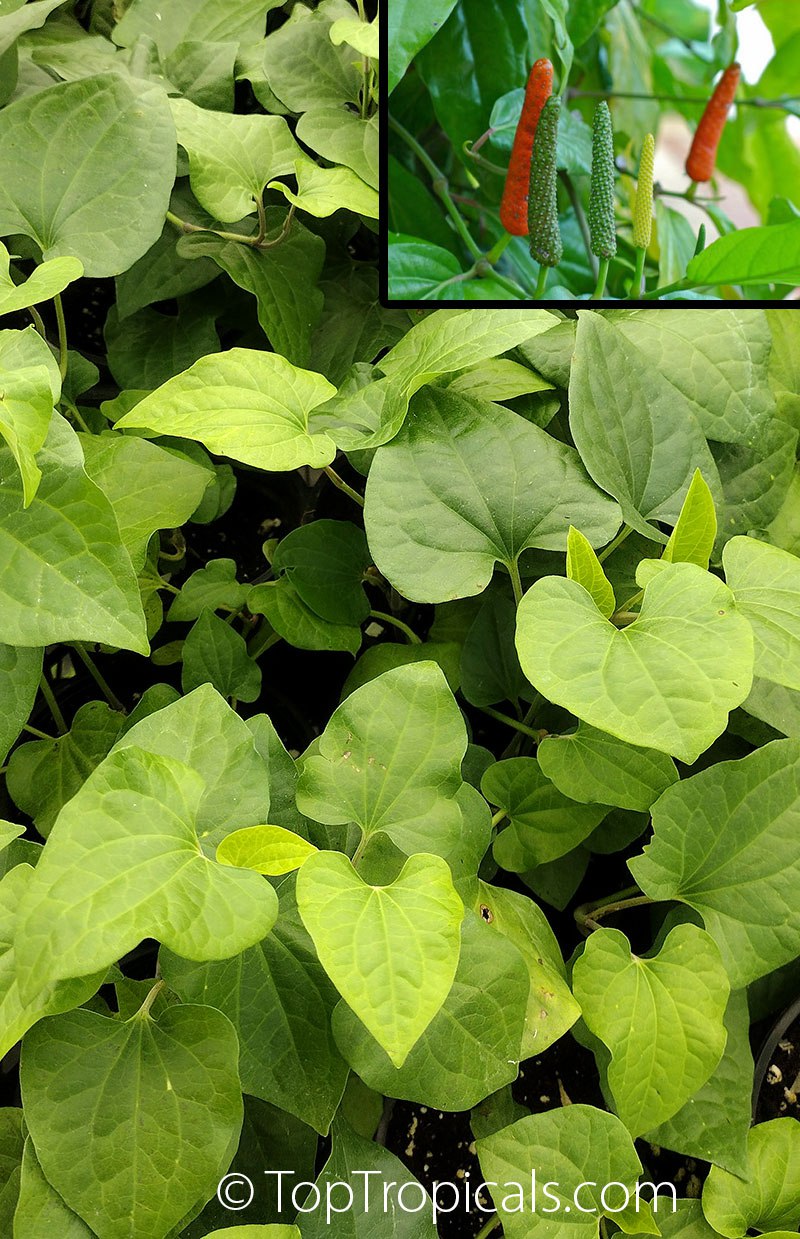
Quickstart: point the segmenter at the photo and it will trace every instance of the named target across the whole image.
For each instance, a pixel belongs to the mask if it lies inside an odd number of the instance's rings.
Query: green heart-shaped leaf
[[[794,1118],[786,1117],[758,1124],[748,1133],[748,1164],[744,1180],[718,1167],[712,1168],[703,1190],[702,1205],[706,1220],[722,1235],[738,1238],[752,1231],[797,1231],[800,1226],[800,1126]]]
[[[547,735],[537,748],[537,759],[543,773],[562,794],[582,803],[606,804],[646,813],[663,791],[678,779],[678,772],[670,757],[656,750],[635,747],[606,732],[581,722],[576,731],[565,735]]]
[[[733,592],[738,607],[753,627],[755,642],[755,675],[796,690],[800,688],[800,558],[786,551],[749,537],[735,537],[727,543],[722,554],[727,583]]]
[[[512,758],[490,765],[480,782],[482,791],[489,801],[505,811],[511,822],[497,837],[493,851],[498,864],[512,872],[523,872],[561,857],[587,838],[608,812],[608,806],[576,803],[558,790],[544,774],[535,758]]]
[[[626,628],[617,629],[596,607],[590,595],[578,583],[556,577],[542,577],[528,590],[519,608],[516,643],[523,670],[532,684],[550,700],[565,707],[581,719],[632,744],[651,747],[691,763],[724,731],[729,711],[742,703],[752,682],[752,634],[748,622],[738,613],[731,591],[715,577],[692,564],[665,564],[646,587],[639,617]]]
[[[627,938],[617,930],[602,929],[591,934],[574,968],[573,988],[587,1026],[611,1051],[608,1079],[618,1115],[635,1137],[671,1117],[708,1080],[723,1054],[726,1038],[723,1020],[730,989],[720,953],[711,936],[693,925],[679,925],[670,932],[657,955],[647,959],[632,954]]]
[[[458,963],[463,906],[453,886],[449,866],[439,857],[417,854],[407,860],[398,878],[388,886],[374,888],[363,881],[344,854],[324,852],[310,858],[300,870],[297,882],[298,908],[325,970],[346,1002],[384,1049],[395,1066],[400,1067],[445,1000],[451,988]]]
[[[796,846],[800,793],[800,740],[778,740],[739,760],[718,764],[669,788],[653,808],[654,837],[642,854],[628,862],[632,874],[645,893],[657,900],[678,899],[696,909],[720,948],[732,984],[736,989],[796,958],[800,926],[800,907],[796,895],[800,880],[800,857]]]
[[[619,527],[619,509],[595,487],[586,474],[576,452],[508,409],[446,389],[432,387],[416,395],[400,435],[377,452],[368,479],[365,501],[365,522],[369,544],[379,568],[406,597],[422,602],[439,602],[480,593],[486,588],[498,561],[514,572],[521,552],[530,547],[563,551],[570,524],[580,524],[588,538],[599,546],[608,541]],[[413,374],[411,362],[398,359],[391,376]],[[424,381],[425,352],[416,361],[422,371],[413,383]],[[444,360],[434,356],[429,365],[444,365]],[[413,333],[392,351],[397,353]]]
[[[316,853],[318,849],[294,832],[275,825],[258,825],[232,832],[217,847],[216,858],[222,864],[254,870],[259,873],[274,876],[281,876],[301,867],[310,856]]]
[[[201,850],[194,825],[205,787],[200,775],[181,763],[131,746],[116,750],[101,764],[62,811],[48,839],[21,908],[15,941],[20,992],[28,1002],[44,987],[64,978],[81,976],[107,966],[148,936],[159,938],[175,952],[191,959],[218,959],[233,955],[260,940],[270,929],[277,915],[277,898],[271,886],[257,874],[209,862]]]
[[[294,366],[278,354],[234,347],[226,352],[202,358],[182,374],[175,376],[141,401],[115,424],[118,428],[139,427],[164,435],[174,435],[199,441],[211,451],[263,469],[288,471],[304,464],[320,468],[332,461],[337,449],[326,433],[316,433],[311,416],[314,409],[335,394],[335,389],[320,375]]]
[[[82,262],[86,276],[114,276],[126,270],[154,244],[161,233],[176,172],[175,132],[166,95],[161,87],[116,73],[103,73],[24,95],[0,113],[0,165],[16,167],[14,178],[5,177],[0,187],[0,235],[21,233],[39,244],[44,260],[71,254]]]
[[[301,812],[327,826],[356,822],[366,838],[382,830],[405,852],[447,850],[461,834],[461,813],[455,798],[462,783],[461,765],[466,749],[466,733],[462,716],[440,668],[432,661],[398,667],[381,675],[353,692],[335,711],[311,755],[304,760],[296,799]]]
[[[238,1138],[242,1120],[242,1098],[237,1072],[236,1033],[227,1017],[208,1006],[172,1006],[155,1022],[144,1010],[125,1023],[82,1009],[41,1023],[26,1036],[22,1053],[21,1076],[26,1122],[44,1173],[63,1199],[103,1239],[128,1239],[133,1233],[163,1238],[198,1200],[212,1194]]]

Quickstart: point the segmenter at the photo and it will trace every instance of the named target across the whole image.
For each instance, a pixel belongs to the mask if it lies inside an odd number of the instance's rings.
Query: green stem
[[[684,279],[651,291],[643,293],[642,299],[649,300],[655,300],[669,293],[676,291],[681,291],[695,287],[692,281]]]
[[[598,561],[602,563],[622,544],[633,531],[632,527],[626,524],[615,537],[597,556]]]
[[[434,190],[440,198],[462,240],[474,259],[478,260],[482,258],[481,250],[472,237],[450,194],[446,178],[421,145],[397,119],[389,115],[389,125],[406,143],[426,169],[431,177]]]
[[[341,490],[357,503],[360,507],[364,508],[364,499],[359,493],[347,484],[331,466],[324,466],[324,472],[337,488]]]
[[[351,858],[351,863],[355,869],[362,856],[369,841],[370,835],[364,832]]]
[[[59,369],[62,382],[66,376],[68,364],[68,345],[65,319],[62,301],[60,295],[56,294],[54,298],[54,303],[58,329],[59,351]]]
[[[507,566],[510,576],[516,604],[518,607],[522,599],[523,591],[518,562],[515,558]]]
[[[517,720],[489,706],[477,707],[481,712],[506,725],[534,739],[538,742],[541,738],[541,732],[536,730]]]
[[[687,202],[694,202],[699,186],[698,182],[693,180],[685,192],[685,197]]]
[[[508,170],[488,160],[484,157],[476,153],[476,147],[465,142],[463,146],[464,153],[480,168],[483,168],[490,172],[501,177],[505,178]]]
[[[46,329],[43,320],[36,307],[32,306],[27,308],[37,331],[46,342],[47,338]]]
[[[538,277],[534,297],[535,300],[541,300],[544,296],[549,268],[543,264],[540,264]]]
[[[276,644],[282,639],[279,634],[272,630],[270,626],[266,624],[265,631],[256,635],[249,646],[247,651],[249,656],[254,660],[256,660],[271,647]]]
[[[495,1213],[480,1230],[474,1239],[486,1239],[490,1236],[500,1223],[501,1221],[499,1214]]]
[[[614,913],[635,907],[648,905],[657,902],[649,897],[640,893],[638,887],[632,886],[621,891],[609,901],[602,899],[586,903],[575,909],[574,915],[577,925],[585,932],[591,932],[602,927],[597,923],[603,918]]]
[[[263,201],[263,195],[259,194],[256,198],[256,203],[258,219],[258,231],[255,241],[252,243],[257,246],[261,245],[265,238],[267,229],[265,209]]]
[[[421,638],[413,631],[409,625],[397,617],[385,612],[377,610],[371,610],[369,614],[371,618],[373,618],[385,624],[387,623],[397,628],[407,636],[411,644],[422,644]]]
[[[512,240],[511,234],[505,232],[488,252],[485,257],[485,261],[492,265],[496,264],[500,257]]]
[[[24,724],[22,729],[40,739],[52,742],[56,740],[57,738],[29,724]]]
[[[256,235],[247,236],[203,226],[196,225],[177,216],[170,211],[166,211],[166,220],[186,234],[195,233],[209,233],[230,241],[255,247],[261,247],[261,243]]]
[[[41,692],[46,702],[60,734],[66,734],[68,730],[64,717],[56,700],[51,687],[44,673],[42,673],[39,686]]]
[[[125,708],[110,687],[81,643],[75,642],[70,648],[74,649],[105,697],[111,708],[125,714]]]
[[[508,810],[500,809],[492,816],[491,823],[492,828],[495,828],[507,815]]]
[[[635,267],[629,299],[639,300],[644,292],[644,267],[646,255],[646,250],[642,247],[636,247],[636,254]]]
[[[495,270],[491,270],[491,278],[507,290],[514,293],[519,299],[528,300],[528,295],[523,288],[514,281],[506,277]],[[484,261],[488,262],[488,257]]]
[[[571,177],[566,171],[560,170],[558,174],[566,190],[579,226],[592,275],[597,276],[598,270],[598,258],[592,251],[590,234],[586,217],[583,206]]]
[[[608,258],[602,258],[599,263],[599,266],[596,286],[592,295],[592,300],[602,300],[604,296],[610,259]]]
[[[680,96],[634,92],[625,92],[613,90],[584,90],[569,88],[566,93],[568,98],[620,98],[638,100],[659,101],[675,103],[691,103],[705,106],[708,102],[708,97]],[[784,96],[775,100],[757,99],[737,99],[736,103],[737,107],[744,106],[785,109],[787,105],[796,103],[800,96]]]
[[[150,990],[141,1006],[133,1017],[135,1019],[148,1017],[151,1009],[156,999],[165,986],[164,980],[158,980]]]

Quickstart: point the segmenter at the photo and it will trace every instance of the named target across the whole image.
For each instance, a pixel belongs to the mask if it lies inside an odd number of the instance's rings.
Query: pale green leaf
[[[345,106],[328,105],[323,107],[316,107],[303,113],[298,120],[296,130],[298,139],[328,161],[349,168],[369,186],[378,190],[378,130],[377,117],[363,119]]]
[[[53,86],[18,99],[0,113],[0,162],[17,170],[0,185],[0,234],[23,233],[39,245],[46,260],[70,254],[81,261],[87,277],[118,275],[144,254],[160,236],[177,168],[174,129],[165,93],[160,88],[136,79],[109,73]]]
[[[283,117],[254,114],[238,115],[201,109],[186,99],[172,99],[170,103],[179,142],[189,156],[191,185],[197,200],[215,218],[224,222],[236,222],[252,212],[270,178],[295,173],[295,163],[301,153]]]
[[[797,824],[800,807],[800,741],[779,739],[737,761],[722,762],[669,788],[653,808],[654,837],[643,853],[628,864],[643,892],[658,900],[676,899],[699,911],[707,929],[719,946],[734,988],[738,988],[795,958],[800,919],[796,890],[800,879],[800,862],[796,846]]]
[[[88,1000],[102,982],[105,970],[93,975],[46,984],[30,998],[20,993],[19,980],[20,970],[13,943],[16,923],[21,905],[27,894],[35,870],[27,863],[18,863],[6,873],[0,885],[0,1054],[4,1055],[13,1048],[28,1029],[44,1016],[68,1010]]]
[[[182,687],[185,694],[205,683],[211,683],[221,696],[248,702],[256,700],[260,693],[262,677],[259,665],[249,656],[244,638],[230,625],[209,610],[204,610],[192,628],[183,645]]]
[[[524,597],[518,613],[517,647],[522,667],[532,684],[548,698],[574,713],[578,718],[631,744],[655,748],[691,763],[724,731],[729,711],[742,703],[750,689],[752,677],[752,633],[748,622],[738,613],[732,593],[721,581],[693,564],[665,564],[645,588],[640,616],[625,628],[617,629],[599,612],[583,587],[556,576],[537,580]]]
[[[454,979],[460,951],[460,928],[464,912],[445,861],[433,855],[417,854],[407,860],[399,876],[387,886],[371,887],[360,878],[347,857],[339,853],[324,852],[310,858],[302,867],[297,878],[297,898],[301,917],[313,940],[322,965],[345,1001],[384,1049],[395,1066],[400,1067],[447,997]]]
[[[358,625],[335,623],[321,617],[304,603],[292,581],[285,577],[277,581],[253,586],[248,595],[247,606],[252,613],[264,615],[275,632],[289,643],[301,649],[322,650],[344,650],[356,655],[362,643],[362,634]]]
[[[542,310],[442,310],[429,315],[416,325],[380,360],[380,370],[412,393],[440,375],[458,371],[483,359],[497,356],[548,330],[554,323],[550,312]]]
[[[261,250],[207,234],[182,238],[179,251],[201,263],[207,259],[193,257],[198,254],[208,256],[241,288],[253,295],[257,302],[259,322],[274,349],[295,365],[308,365],[312,334],[323,308],[323,294],[317,287],[325,256],[324,241],[295,220],[286,236],[273,249]],[[268,207],[265,212],[268,240],[276,240],[286,222],[286,212],[282,208]]]
[[[294,161],[293,171],[297,182],[297,192],[293,191],[280,181],[270,181],[268,188],[279,191],[300,210],[318,217],[327,217],[339,209],[346,209],[375,219],[378,215],[378,194],[349,168],[343,167],[324,168],[308,158]]]
[[[775,309],[765,311],[772,338],[772,349],[769,361],[769,384],[775,396],[779,415],[800,430],[800,339],[797,322],[792,315]]]
[[[331,1013],[339,998],[320,963],[297,910],[292,879],[280,885],[280,914],[272,932],[260,942],[231,959],[200,964],[188,962],[162,948],[159,956],[166,981],[184,1002],[205,1002],[224,1012],[236,1027],[240,1048],[240,1069],[243,1090],[294,1114],[321,1134],[326,1134],[342,1095],[349,1069],[335,1046],[331,1028]]]
[[[271,876],[280,876],[298,868],[319,849],[288,829],[273,825],[257,825],[233,832],[226,837],[217,848],[216,859],[222,864],[249,869]]]
[[[226,0],[176,0],[166,5],[160,0],[133,0],[113,29],[112,39],[121,47],[131,47],[143,36],[153,40],[164,57],[174,51],[177,45],[187,40],[211,43],[232,40],[238,42],[258,39],[264,32],[265,14],[279,4],[280,0],[238,0],[234,9]]]
[[[744,228],[719,238],[700,254],[693,258],[687,267],[686,276],[694,285],[725,285],[729,284],[758,285],[773,283],[795,286],[800,279],[800,219],[785,224]]]
[[[0,715],[0,762],[4,761],[9,749],[20,733],[32,710],[41,674],[43,650],[39,649],[0,645],[0,695],[3,705]]]
[[[763,310],[739,309],[732,306],[724,316],[712,309],[662,309],[655,318],[648,310],[612,311],[607,314],[623,336],[645,354],[650,367],[664,379],[689,406],[707,438],[717,441],[754,445],[773,414],[774,406],[766,381],[770,356],[770,332]]]
[[[379,55],[379,38],[378,21],[368,22],[354,18],[341,18],[334,22],[330,28],[329,37],[335,46],[345,43],[366,57],[377,60]]]
[[[751,1121],[751,1095],[754,1067],[749,1040],[749,1016],[746,991],[740,990],[731,993],[725,1016],[727,1039],[723,1056],[707,1082],[669,1119],[647,1134],[648,1140],[655,1145],[677,1151],[687,1156],[709,1161],[741,1176],[747,1173],[747,1137]]]
[[[521,757],[500,761],[489,767],[481,780],[481,790],[489,802],[505,811],[511,821],[495,840],[493,851],[498,865],[512,872],[522,872],[563,856],[588,837],[608,812],[608,805],[577,803],[558,790],[543,773],[536,759]]]
[[[525,1117],[476,1143],[483,1176],[501,1184],[493,1198],[508,1239],[564,1239],[565,1229],[573,1239],[597,1239],[600,1216],[606,1211],[599,1197],[606,1184],[620,1184],[632,1192],[642,1168],[630,1135],[618,1118],[588,1105],[574,1104]],[[531,1169],[535,1166],[539,1183],[548,1183],[551,1195],[546,1208],[530,1212]],[[608,1191],[605,1199],[612,1208],[618,1208],[622,1193]],[[581,1212],[575,1210],[574,1193],[580,1184]]]
[[[457,0],[397,0],[388,11],[388,93],[392,92],[405,73],[409,65],[416,55],[433,37],[455,7]]]
[[[79,279],[83,273],[83,267],[78,259],[68,257],[53,259],[36,266],[30,276],[21,283],[15,283],[9,272],[9,254],[5,246],[0,242],[0,316],[39,304],[52,298],[63,291],[71,283]],[[36,5],[27,5],[25,10],[29,10]]]
[[[44,1234],[58,1234],[60,1239],[93,1239],[94,1234],[75,1212],[71,1210],[44,1176],[35,1151],[32,1140],[28,1137],[25,1143],[20,1184],[19,1200],[13,1223],[14,1239],[37,1239]]]
[[[723,561],[727,583],[733,592],[738,608],[752,625],[755,642],[755,675],[795,690],[800,689],[800,560],[794,555],[750,537],[736,537],[727,543],[723,552]]]
[[[77,438],[65,420],[54,414],[44,446],[36,459],[43,474],[36,496],[26,510],[15,461],[8,449],[0,450],[0,599],[2,603],[0,639],[8,644],[41,646],[62,640],[99,640],[141,653],[149,651],[139,593],[130,559],[122,544],[112,507],[101,490],[86,477]]]
[[[202,1006],[172,1006],[156,1022],[146,1013],[124,1023],[83,1009],[40,1023],[24,1040],[21,1071],[26,1121],[45,1175],[66,1202],[103,1239],[126,1239],[135,1234],[163,1238],[195,1203],[213,1193],[242,1123],[242,1099],[236,1067],[237,1049],[235,1029],[221,1012]]]
[[[176,376],[142,400],[116,423],[117,428],[139,427],[161,434],[175,435],[200,441],[209,451],[267,470],[291,470],[305,463],[317,468],[332,462],[337,447],[326,433],[315,433],[312,413],[336,391],[321,375],[295,367],[280,355],[236,347],[226,352],[201,359],[182,375]]]
[[[301,1239],[301,1234],[297,1227],[292,1225],[273,1224],[263,1225],[247,1225],[241,1226],[227,1227],[220,1230],[215,1230],[208,1235],[206,1239]]]
[[[530,986],[521,1052],[523,1058],[542,1052],[567,1032],[580,1015],[580,1009],[566,982],[564,964],[556,938],[543,912],[533,900],[516,892],[479,881],[476,906],[481,918],[495,935],[499,934],[519,950],[527,966]]]
[[[104,701],[91,701],[80,707],[74,716],[69,732],[52,740],[32,740],[15,748],[8,765],[7,783],[10,795],[21,810],[33,819],[40,834],[46,838],[63,805],[75,795],[90,774],[108,753],[125,725],[125,716],[111,709]]]
[[[461,831],[461,814],[455,797],[461,785],[461,765],[467,741],[463,717],[438,665],[429,661],[391,669],[355,691],[337,708],[315,746],[315,752],[305,759],[297,790],[297,806],[305,815],[329,826],[356,822],[366,838],[383,831],[403,851],[437,852],[452,845]]]
[[[24,834],[26,827],[0,819],[0,851],[4,851],[14,840]]]
[[[713,497],[700,471],[696,470],[689,487],[675,526],[661,558],[668,562],[687,562],[694,563],[707,570],[717,534],[717,522]]]
[[[563,551],[569,525],[579,520],[590,539],[601,545],[612,537],[619,525],[618,506],[596,489],[584,471],[575,451],[507,409],[445,389],[431,388],[416,397],[401,434],[376,453],[366,488],[365,519],[368,542],[378,567],[401,593],[415,601],[440,602],[479,593],[489,584],[496,561],[514,569],[522,551],[530,547]],[[392,352],[396,353],[414,334],[413,330]],[[426,365],[422,352],[417,364]]]
[[[800,1124],[789,1116],[762,1123],[752,1128],[748,1135],[747,1173],[744,1181],[731,1173],[718,1167],[712,1168],[703,1190],[702,1205],[705,1216],[715,1230],[724,1235],[738,1237],[746,1235],[751,1230],[796,1232],[800,1226]]]
[[[131,745],[180,762],[195,770],[204,785],[195,821],[196,830],[206,856],[211,859],[220,840],[233,829],[270,821],[269,767],[256,748],[250,728],[210,685],[203,685],[190,694],[139,720],[117,742],[116,751]]]
[[[710,936],[692,924],[675,926],[656,955],[646,959],[633,954],[626,936],[616,929],[601,929],[591,934],[574,968],[573,987],[587,1026],[611,1051],[608,1079],[618,1115],[635,1137],[673,1116],[709,1078],[722,1057],[727,1038],[723,1020],[730,989],[719,949]]]
[[[293,112],[302,113],[320,106],[339,106],[345,102],[356,102],[363,77],[353,62],[352,50],[346,47],[335,47],[330,38],[330,28],[336,19],[354,16],[354,10],[347,3],[321,3],[314,11],[302,6],[296,6],[287,22],[268,36],[264,45],[264,71],[270,87],[285,106]]]
[[[626,340],[621,329],[592,311],[580,312],[570,383],[570,428],[582,460],[595,481],[619,501],[625,521],[639,532],[657,541],[666,541],[666,536],[654,527],[654,521],[676,521],[694,471],[699,468],[719,495],[716,468],[700,425],[688,400],[654,369],[648,356]]]
[[[800,738],[800,692],[783,687],[767,680],[756,678],[750,694],[742,706],[750,715],[770,725],[787,736]]]
[[[580,721],[576,731],[568,734],[546,736],[537,748],[537,759],[542,771],[561,793],[583,803],[606,804],[646,813],[665,789],[678,780],[678,773],[670,757],[654,749],[635,747],[605,732]]]
[[[4,13],[0,13],[0,57],[7,52],[21,35],[30,30],[41,27],[52,12],[63,4],[66,0],[36,0],[32,3],[23,3],[16,4],[12,1]]]
[[[87,474],[104,493],[112,505],[122,541],[130,556],[136,570],[144,568],[148,542],[156,530],[180,527],[190,518],[201,501],[212,476],[208,470],[155,444],[134,436],[122,436],[112,430],[97,435],[79,434]]]
[[[610,618],[616,607],[613,587],[606,576],[594,550],[590,542],[578,529],[571,525],[568,531],[566,573],[568,579],[576,581],[589,593],[598,609],[606,618]]]
[[[25,507],[30,506],[42,477],[36,458],[46,440],[55,402],[60,394],[60,383],[53,381],[52,367],[53,357],[47,344],[35,331],[0,332],[0,437],[10,448],[17,463],[22,481]]]
[[[250,586],[238,583],[236,576],[237,568],[234,560],[224,558],[209,560],[204,567],[196,570],[183,584],[178,595],[174,598],[167,616],[170,621],[185,621],[197,619],[205,608],[215,610],[220,608],[236,611],[245,605]]]
[[[776,417],[770,422],[757,445],[753,447],[731,444],[714,444],[714,455],[724,491],[724,505],[717,507],[720,533],[717,542],[717,553],[721,543],[735,535],[766,528],[778,517],[789,496],[796,469],[796,455],[798,431]]]
[[[511,400],[519,396],[553,389],[553,385],[529,368],[507,358],[493,358],[466,368],[457,373],[447,384],[450,389],[464,394],[477,396],[485,400],[502,402]]]
[[[343,1001],[335,1008],[332,1028],[342,1053],[360,1078],[381,1094],[451,1111],[465,1110],[516,1078],[530,988],[527,969],[516,947],[493,932],[472,913],[467,913],[461,929],[461,953],[453,984],[444,1003],[400,1067],[394,1066],[387,1053]]]
[[[21,909],[15,939],[21,996],[28,1001],[55,981],[85,974],[109,965],[148,936],[155,937],[186,958],[219,960],[259,941],[274,923],[278,902],[273,890],[258,874],[211,863],[200,849],[195,824],[204,786],[201,776],[182,763],[129,746],[115,751],[100,765],[62,811],[47,841]]]

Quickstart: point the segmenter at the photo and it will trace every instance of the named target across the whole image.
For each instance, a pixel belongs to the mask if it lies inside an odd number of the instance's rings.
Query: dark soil
[[[755,1121],[760,1122],[783,1117],[793,1117],[800,1120],[800,1014],[781,1035],[769,1058],[764,1078],[756,1099]]]

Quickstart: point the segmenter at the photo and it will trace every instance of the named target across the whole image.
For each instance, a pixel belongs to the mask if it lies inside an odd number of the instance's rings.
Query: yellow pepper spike
[[[648,134],[644,141],[640,162],[637,189],[633,217],[633,245],[638,248],[647,249],[651,241],[654,164],[654,139],[652,134]]]

